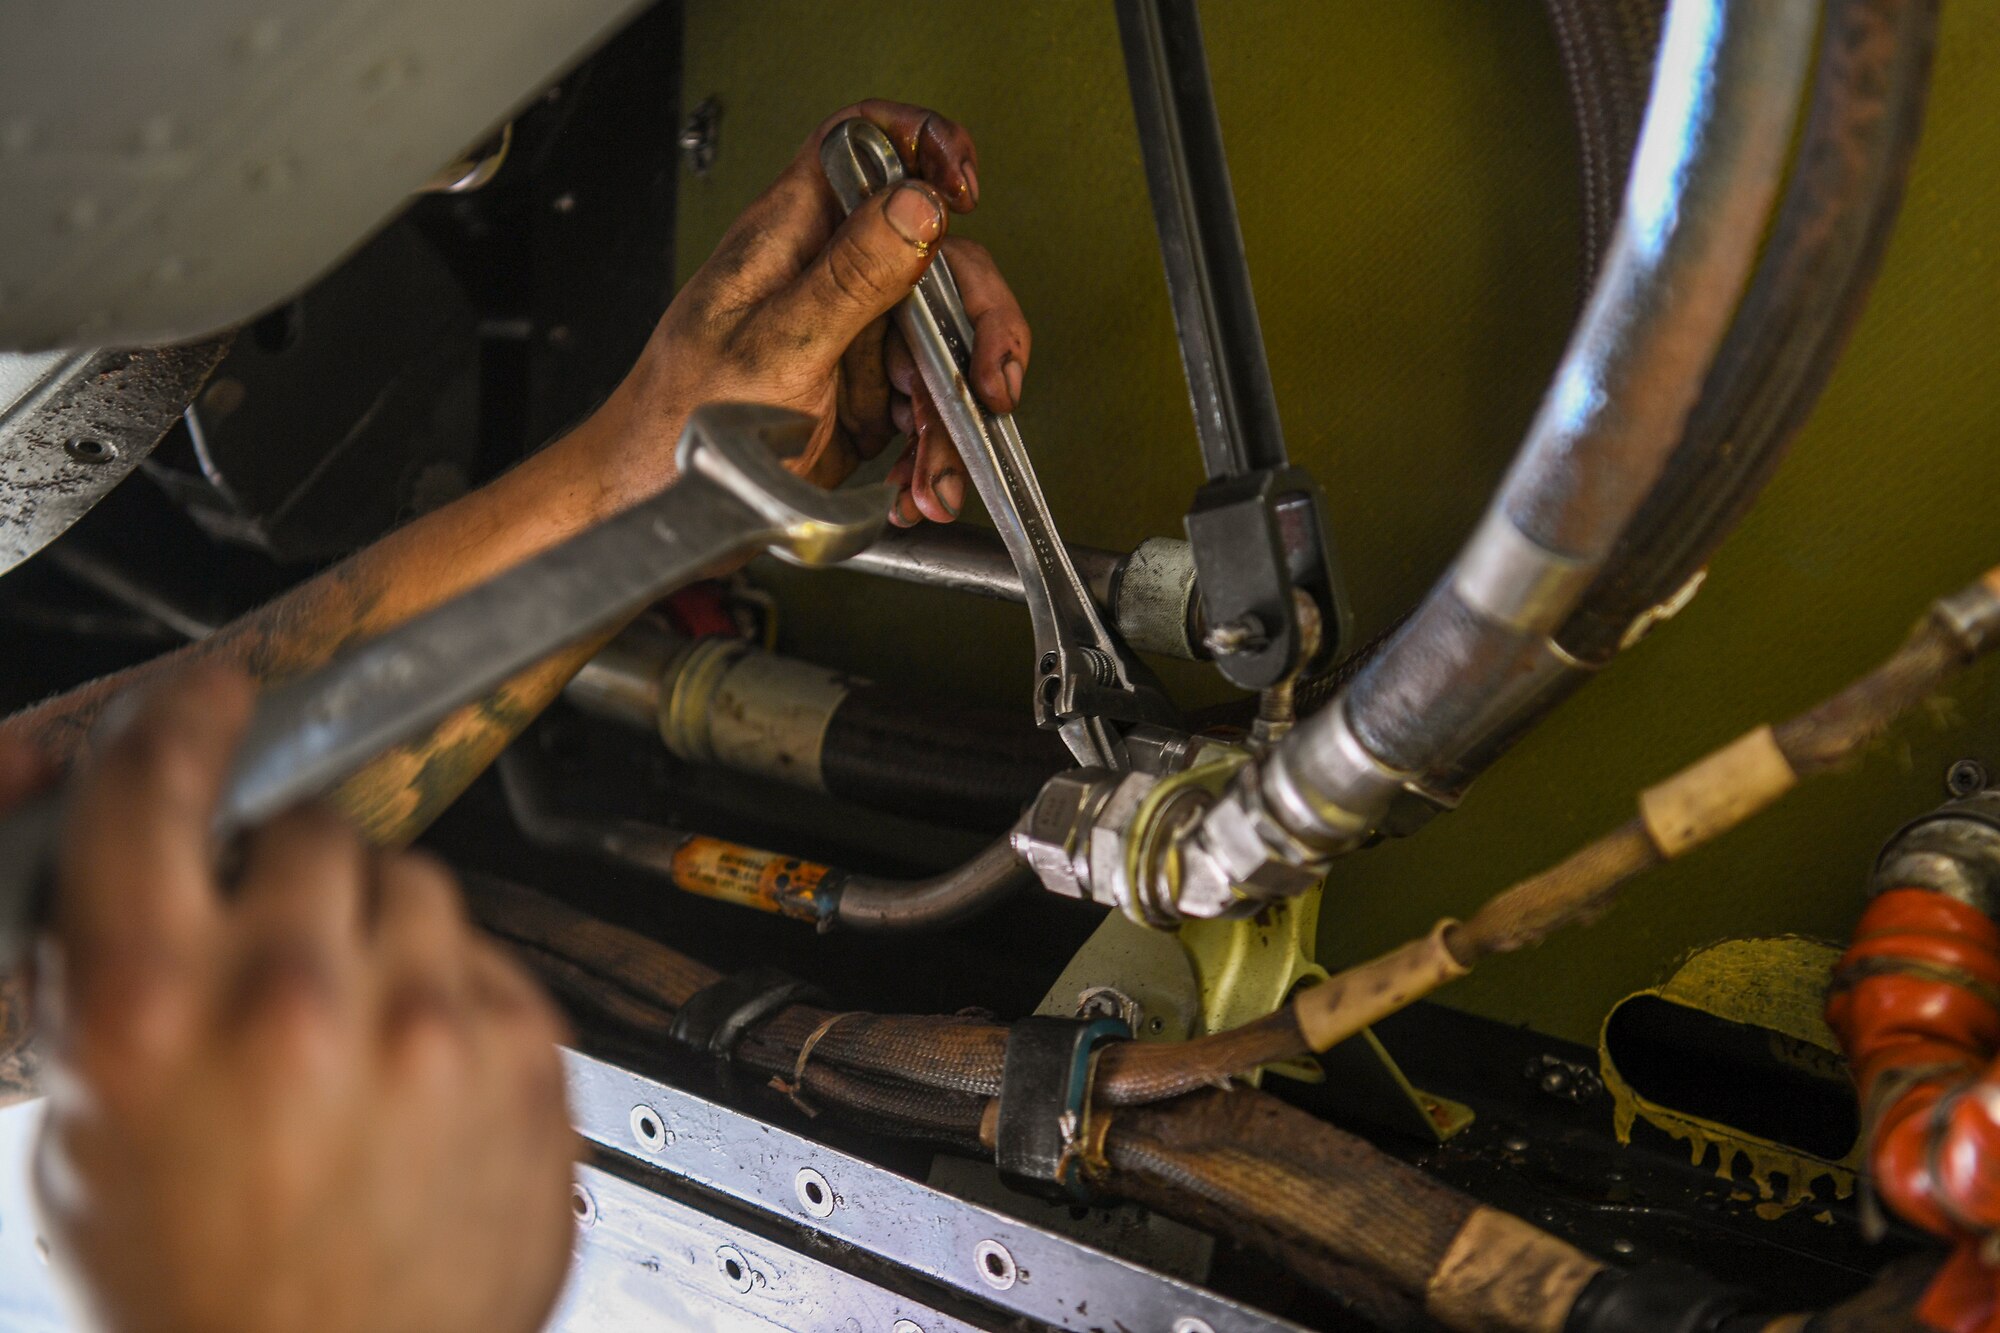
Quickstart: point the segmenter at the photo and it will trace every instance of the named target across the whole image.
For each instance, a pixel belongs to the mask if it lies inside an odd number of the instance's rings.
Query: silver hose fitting
[[[1182,921],[1250,916],[1269,902],[1301,894],[1324,878],[1329,860],[1270,818],[1260,793],[1260,765],[1238,751],[1171,774],[1079,769],[1050,779],[1013,835],[1013,849],[1051,891],[1116,908],[1141,924],[1168,929]]]

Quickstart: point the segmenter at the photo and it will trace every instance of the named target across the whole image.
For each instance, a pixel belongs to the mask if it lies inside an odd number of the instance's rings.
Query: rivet
[[[759,1279],[754,1271],[745,1257],[735,1246],[723,1245],[716,1250],[717,1270],[731,1287],[739,1293],[748,1294]]]
[[[1006,1290],[1014,1286],[1019,1274],[1014,1258],[1005,1246],[992,1239],[979,1241],[974,1250],[975,1266],[981,1278],[994,1290]]]
[[[795,1179],[795,1192],[803,1211],[816,1218],[824,1218],[830,1216],[836,1205],[836,1198],[830,1185],[824,1176],[816,1170],[808,1167],[799,1170]]]
[[[85,465],[95,466],[109,463],[118,457],[118,451],[115,445],[98,437],[78,436],[66,441],[64,447],[67,454],[72,460]]]
[[[671,1140],[671,1135],[659,1113],[649,1105],[642,1104],[632,1107],[629,1120],[634,1137],[646,1152],[655,1153],[662,1152]]]

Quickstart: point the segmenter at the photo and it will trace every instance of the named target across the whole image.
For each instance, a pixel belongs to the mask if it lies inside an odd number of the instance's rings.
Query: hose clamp
[[[1039,1195],[1073,1203],[1090,1197],[1080,1166],[1089,1136],[1087,1122],[1098,1049],[1109,1041],[1129,1039],[1131,1031],[1121,1019],[1103,1017],[1087,1020],[1032,1016],[1013,1023],[1006,1042],[997,1117],[995,1159],[1003,1175],[1014,1185]]]
[[[793,1003],[824,1003],[826,998],[817,988],[774,967],[759,966],[726,976],[695,993],[677,1010],[668,1036],[680,1043],[721,1060],[728,1060],[737,1042],[750,1027]]]

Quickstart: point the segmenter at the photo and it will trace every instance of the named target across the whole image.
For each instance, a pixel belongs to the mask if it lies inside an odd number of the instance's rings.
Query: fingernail
[[[917,507],[914,495],[911,491],[905,490],[899,493],[896,503],[890,515],[890,522],[898,527],[906,528],[914,526],[923,520],[921,512]]]
[[[892,194],[885,208],[887,218],[900,235],[920,250],[926,249],[938,239],[945,226],[943,210],[935,194],[927,184],[906,180]]]
[[[979,198],[980,190],[976,169],[973,163],[968,159],[961,163],[960,168],[962,178],[961,193],[967,195],[969,203],[976,206]]]
[[[1002,372],[1008,387],[1011,401],[1017,406],[1021,397],[1024,371],[1021,363],[1010,355],[1003,361]]]
[[[934,474],[931,479],[931,489],[940,503],[954,519],[960,515],[964,501],[964,478],[957,468],[945,468]]]

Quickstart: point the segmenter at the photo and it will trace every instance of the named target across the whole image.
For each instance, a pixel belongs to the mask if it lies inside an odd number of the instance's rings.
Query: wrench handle
[[[972,481],[1021,577],[1036,644],[1035,716],[1042,727],[1059,731],[1080,764],[1125,768],[1123,743],[1106,719],[1152,720],[1162,713],[1137,686],[1133,668],[1120,643],[1108,631],[1058,532],[1013,416],[989,411],[968,383],[974,332],[947,260],[939,254],[897,311],[898,325]],[[858,117],[834,128],[822,144],[821,162],[830,184],[848,212],[904,179],[905,169],[886,133]]]
[[[559,649],[620,622],[661,597],[759,550],[781,545],[806,564],[834,563],[866,547],[881,531],[892,494],[880,485],[824,494],[783,469],[779,456],[804,446],[811,424],[799,414],[758,406],[711,403],[692,414],[679,451],[683,477],[675,486],[358,646],[304,677],[272,688],[261,695],[214,816],[217,845],[301,801],[317,797],[385,751],[410,740]],[[21,954],[45,905],[59,806],[50,796],[0,819],[0,971]]]

